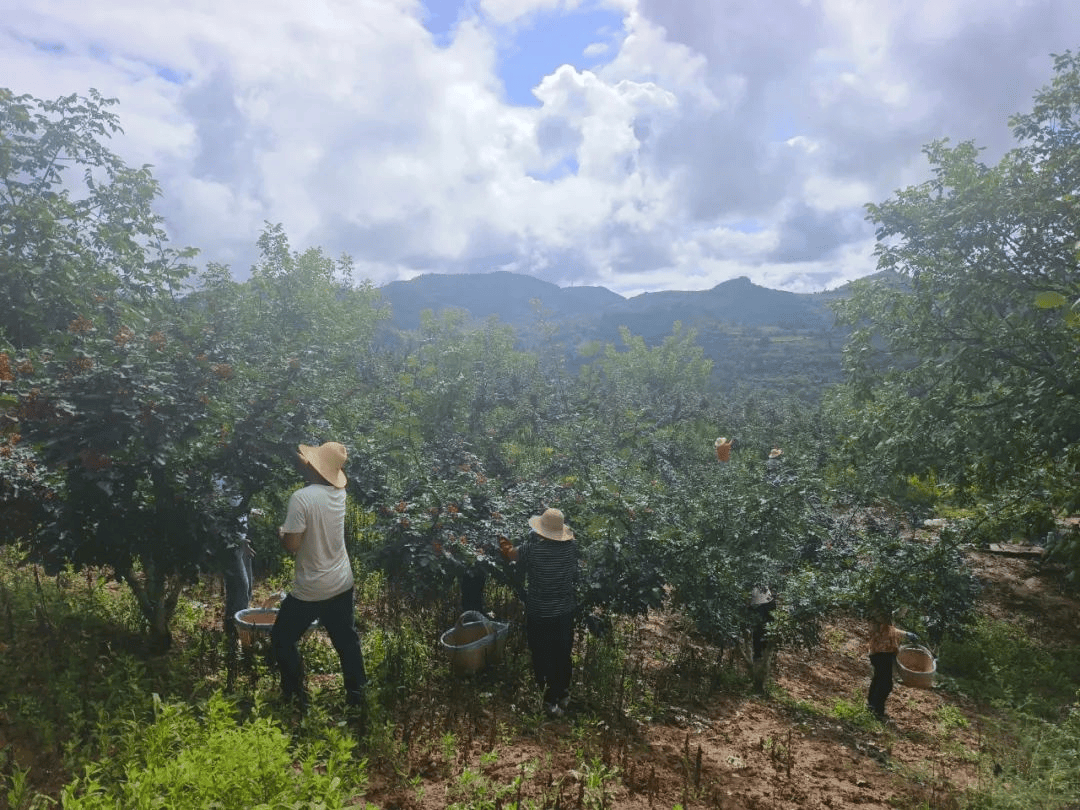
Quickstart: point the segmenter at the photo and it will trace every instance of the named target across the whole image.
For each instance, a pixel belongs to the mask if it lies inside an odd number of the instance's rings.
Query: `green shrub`
[[[1030,808],[1046,808],[1054,810],[1068,810],[1077,806],[1075,801],[1080,794],[1080,703],[1075,703],[1062,723],[1055,724],[1026,714],[1016,713],[1009,716],[989,739],[997,740],[991,751],[992,760],[988,765],[990,771],[981,789],[972,796],[970,806],[976,810],[1026,810]]]
[[[333,726],[320,729],[319,733],[294,740],[273,719],[256,714],[244,722],[238,720],[234,704],[217,692],[199,709],[182,703],[165,703],[154,695],[154,718],[149,724],[130,720],[116,741],[114,752],[89,766],[62,790],[62,806],[68,810],[92,810],[121,807],[131,810],[168,807],[173,810],[276,808],[343,807],[366,789],[366,761],[354,758],[354,742]]]
[[[1020,628],[1006,622],[980,617],[962,640],[945,640],[939,651],[939,668],[942,675],[956,679],[957,684],[977,698],[1016,708],[1022,707],[1029,712],[1051,719],[1059,715],[1061,705],[1067,701],[1077,686],[1076,674],[1080,669],[1080,649],[1070,648],[1051,651],[1037,643]]]

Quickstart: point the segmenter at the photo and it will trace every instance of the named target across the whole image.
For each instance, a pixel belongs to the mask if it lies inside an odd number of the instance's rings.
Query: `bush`
[[[1052,652],[1032,641],[1022,629],[1007,623],[981,617],[972,627],[970,632],[961,640],[947,640],[941,645],[939,665],[942,675],[956,678],[959,684],[977,698],[1009,707],[1020,708],[1048,719],[1056,719],[1060,714],[1060,706],[1071,697],[1076,672],[1080,670],[1080,650],[1069,649]]]
[[[70,810],[93,810],[120,807],[132,809],[167,807],[178,810],[273,808],[341,807],[366,789],[366,761],[354,759],[354,742],[334,727],[321,728],[320,735],[295,742],[273,719],[256,715],[244,722],[238,720],[234,704],[217,692],[199,709],[180,703],[163,703],[155,694],[153,722],[128,721],[112,755],[86,767],[84,775],[73,780],[62,792],[62,806]]]
[[[1035,807],[1065,810],[1076,807],[1075,800],[1080,794],[1080,703],[1075,703],[1063,723],[1055,724],[1024,714],[1017,714],[1001,725],[990,739],[1000,740],[999,745],[993,751],[993,775],[985,788],[973,797],[970,806],[979,810],[1018,810]]]

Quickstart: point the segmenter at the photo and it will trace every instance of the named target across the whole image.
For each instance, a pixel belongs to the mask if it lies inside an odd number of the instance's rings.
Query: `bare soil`
[[[609,727],[589,722],[580,706],[559,720],[532,721],[495,699],[470,735],[457,735],[449,758],[434,733],[423,740],[398,740],[402,755],[391,761],[372,752],[367,802],[382,809],[434,810],[458,802],[465,807],[501,807],[516,801],[546,808],[711,808],[773,810],[804,808],[958,808],[961,794],[988,778],[987,754],[996,744],[984,719],[992,711],[944,688],[914,689],[898,683],[886,706],[893,720],[888,725],[854,723],[835,707],[863,705],[870,674],[862,623],[847,619],[828,626],[822,645],[811,653],[781,653],[774,674],[776,688],[761,698],[721,683],[689,680],[678,697],[665,700],[661,717]],[[983,584],[979,611],[992,618],[1014,623],[1032,636],[1052,645],[1080,645],[1080,600],[1064,587],[1060,573],[1032,558],[1016,558],[975,551],[970,555]],[[35,788],[55,797],[66,778],[58,752],[39,750],[0,721],[0,748],[12,761],[31,766]],[[638,627],[637,643],[659,667],[668,666],[695,645],[676,616],[654,615]],[[466,768],[476,775],[470,790],[461,776]],[[700,650],[703,660],[716,651]]]
[[[668,707],[664,717],[622,728],[585,728],[573,712],[565,718],[542,723],[509,739],[482,734],[460,743],[454,764],[413,748],[390,770],[373,763],[372,782],[366,800],[379,807],[430,810],[469,800],[463,793],[462,769],[471,768],[494,789],[522,777],[520,785],[486,807],[524,800],[545,807],[667,808],[692,807],[767,810],[806,808],[958,808],[960,795],[987,777],[988,730],[982,719],[990,710],[942,688],[920,689],[897,684],[886,706],[892,719],[886,725],[848,721],[834,706],[863,706],[870,674],[862,623],[842,620],[826,628],[825,643],[811,654],[780,654],[774,676],[778,688],[764,698],[722,688],[701,688],[693,698]],[[980,607],[985,614],[1046,634],[1052,627],[1054,644],[1080,644],[1080,601],[1065,593],[1059,574],[1033,561],[971,552],[976,571],[985,584]],[[668,661],[686,641],[672,617],[653,616],[640,629],[639,642],[657,652],[671,647]]]

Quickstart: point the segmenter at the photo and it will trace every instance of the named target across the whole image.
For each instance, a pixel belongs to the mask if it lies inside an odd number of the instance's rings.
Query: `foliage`
[[[354,742],[333,727],[316,736],[302,738],[299,747],[274,721],[258,715],[245,722],[237,722],[235,705],[216,692],[199,710],[185,703],[167,703],[154,696],[154,715],[152,723],[128,722],[108,759],[90,766],[62,791],[62,806],[75,810],[116,807],[224,808],[281,807],[306,808],[343,806],[366,788],[365,761],[354,758]]]
[[[509,531],[507,517],[502,511],[504,500],[485,473],[482,462],[459,437],[453,435],[426,444],[414,475],[395,503],[382,504],[375,518],[384,539],[371,556],[370,564],[386,573],[393,587],[426,603],[444,593],[457,576],[475,572],[491,573],[510,581],[496,549],[496,537]]]
[[[1080,652],[1068,649],[1048,649],[1034,640],[1029,632],[1017,626],[983,617],[974,622],[966,637],[944,641],[940,649],[940,666],[942,674],[955,679],[960,688],[981,699],[1048,719],[1057,719],[1062,705],[1070,699],[1075,688],[1074,676],[1080,666]]]
[[[1029,715],[1017,714],[995,727],[990,738],[997,741],[992,748],[993,759],[986,781],[972,797],[970,806],[979,810],[1019,810],[1032,807],[1060,808],[1064,810],[1075,805],[1075,799],[1080,793],[1080,703],[1074,703],[1062,723],[1055,724]]]
[[[1080,125],[1080,57],[1068,52],[1055,57],[1056,78],[1035,96],[1032,112],[1010,119],[1018,144],[993,167],[981,163],[974,143],[934,142],[924,149],[933,169],[933,179],[901,191],[889,201],[869,207],[869,217],[877,226],[880,276],[857,284],[852,298],[837,305],[842,323],[854,329],[844,355],[850,379],[846,454],[855,462],[876,467],[886,476],[935,473],[941,481],[982,495],[1035,479],[1029,473],[1069,454],[1080,438],[1077,401],[1080,379],[1074,319],[1060,317],[1048,304],[1080,298],[1076,224],[1080,210],[1076,193],[1080,156],[1075,147]],[[1029,490],[1028,499],[1040,499],[1042,490]]]
[[[693,620],[698,630],[712,643],[739,649],[750,664],[749,630],[756,622],[750,599],[753,588],[767,587],[779,601],[768,627],[769,657],[783,644],[810,645],[816,643],[822,621],[836,605],[843,580],[824,576],[819,564],[831,524],[817,506],[815,484],[809,477],[768,473],[760,460],[737,457],[723,465],[713,459],[697,465],[676,489],[667,516],[669,530],[663,547],[664,569],[672,587],[673,602]],[[756,673],[756,687],[763,690],[768,671],[768,660]]]
[[[69,273],[58,273],[45,288],[32,288],[34,323],[62,323],[62,328],[40,335],[12,321],[19,341],[42,340],[13,372],[8,354],[2,384],[10,388],[19,435],[8,432],[1,467],[8,511],[29,501],[21,492],[40,493],[45,509],[33,509],[26,520],[42,527],[30,536],[33,555],[55,567],[108,565],[135,593],[156,647],[170,644],[169,625],[181,588],[200,572],[215,567],[228,547],[235,544],[251,499],[280,476],[297,443],[328,433],[328,417],[344,413],[363,386],[356,384],[356,355],[370,343],[379,314],[371,287],[349,288],[351,263],[330,261],[318,249],[292,253],[280,226],[269,226],[258,242],[263,256],[246,285],[232,283],[225,268],[213,265],[201,276],[202,292],[180,299],[177,288],[191,270],[176,265],[149,205],[156,191],[148,171],[131,172],[94,140],[117,127],[104,99],[90,98],[36,103],[58,120],[28,113],[31,103],[4,95],[6,114],[18,133],[8,144],[8,188],[21,219],[3,232],[34,277],[62,252],[84,248]],[[69,162],[85,167],[89,200],[69,205],[68,193],[51,190],[62,181],[58,166]],[[45,233],[62,214],[72,246],[27,236]],[[104,171],[114,185],[106,189],[96,177]],[[54,476],[41,482],[37,464]],[[147,244],[161,255],[152,261]]]
[[[103,143],[120,130],[118,117],[108,109],[117,103],[92,90],[88,97],[74,94],[53,100],[41,100],[0,88],[0,333],[21,352],[48,342],[51,335],[64,334],[69,323],[79,317],[96,321],[110,331],[133,319],[145,318],[147,310],[177,291],[192,270],[185,262],[194,251],[169,248],[161,219],[150,207],[160,191],[147,166],[130,168]]]
[[[860,580],[851,604],[860,614],[869,617],[884,614],[893,615],[905,629],[917,632],[933,645],[939,645],[945,638],[960,638],[973,620],[979,585],[966,559],[963,536],[958,532],[946,527],[938,539],[927,542],[915,542],[895,536],[875,539],[863,545],[857,552],[863,561],[858,576]]]

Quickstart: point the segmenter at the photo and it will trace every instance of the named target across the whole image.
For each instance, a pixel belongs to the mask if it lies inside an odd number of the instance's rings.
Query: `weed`
[[[443,760],[447,763],[453,763],[457,756],[458,744],[456,736],[451,732],[448,731],[442,735],[440,740],[441,746],[441,753]]]
[[[967,717],[955,706],[950,704],[942,704],[935,712],[941,733],[947,734],[954,729],[966,728],[969,724]]]
[[[465,767],[452,785],[447,786],[448,810],[493,810],[504,807],[518,807],[517,803],[508,803],[506,799],[518,792],[523,776],[518,776],[508,784],[502,785],[496,784],[480,771]]]
[[[584,762],[571,774],[580,781],[582,791],[580,806],[594,810],[603,810],[609,807],[611,784],[618,778],[619,770],[605,765],[598,759],[594,759],[588,762]]]
[[[995,744],[979,791],[974,795],[971,806],[980,810],[1007,810],[1024,807],[1069,808],[1075,806],[1076,797],[1080,795],[1080,702],[1074,704],[1067,717],[1059,724],[1050,723],[1038,717],[1018,712],[1011,713],[1001,725],[994,729]]]
[[[980,618],[963,641],[944,642],[939,659],[947,663],[948,674],[954,677],[957,685],[977,698],[1052,720],[1057,714],[1061,705],[1069,700],[1075,687],[1075,673],[1080,670],[1080,649],[1049,650],[1041,646],[1023,630],[1006,622]]]
[[[6,806],[12,810],[39,810],[53,804],[52,800],[33,791],[28,780],[29,769],[22,769],[14,767],[10,776],[6,777],[0,776],[0,787],[7,783],[4,794],[6,798]]]
[[[258,806],[341,806],[366,789],[366,761],[355,759],[354,743],[332,726],[324,726],[291,737],[272,719],[261,715],[260,706],[246,722],[237,722],[235,704],[217,692],[199,707],[153,699],[153,719],[148,723],[135,720],[126,721],[110,758],[86,765],[83,773],[62,790],[62,805],[71,810],[96,810],[108,807],[168,807],[181,810],[211,807],[234,810]]]
[[[831,711],[832,716],[866,730],[874,730],[877,726],[878,722],[867,709],[863,700],[857,698],[849,701],[838,697],[834,702]]]

